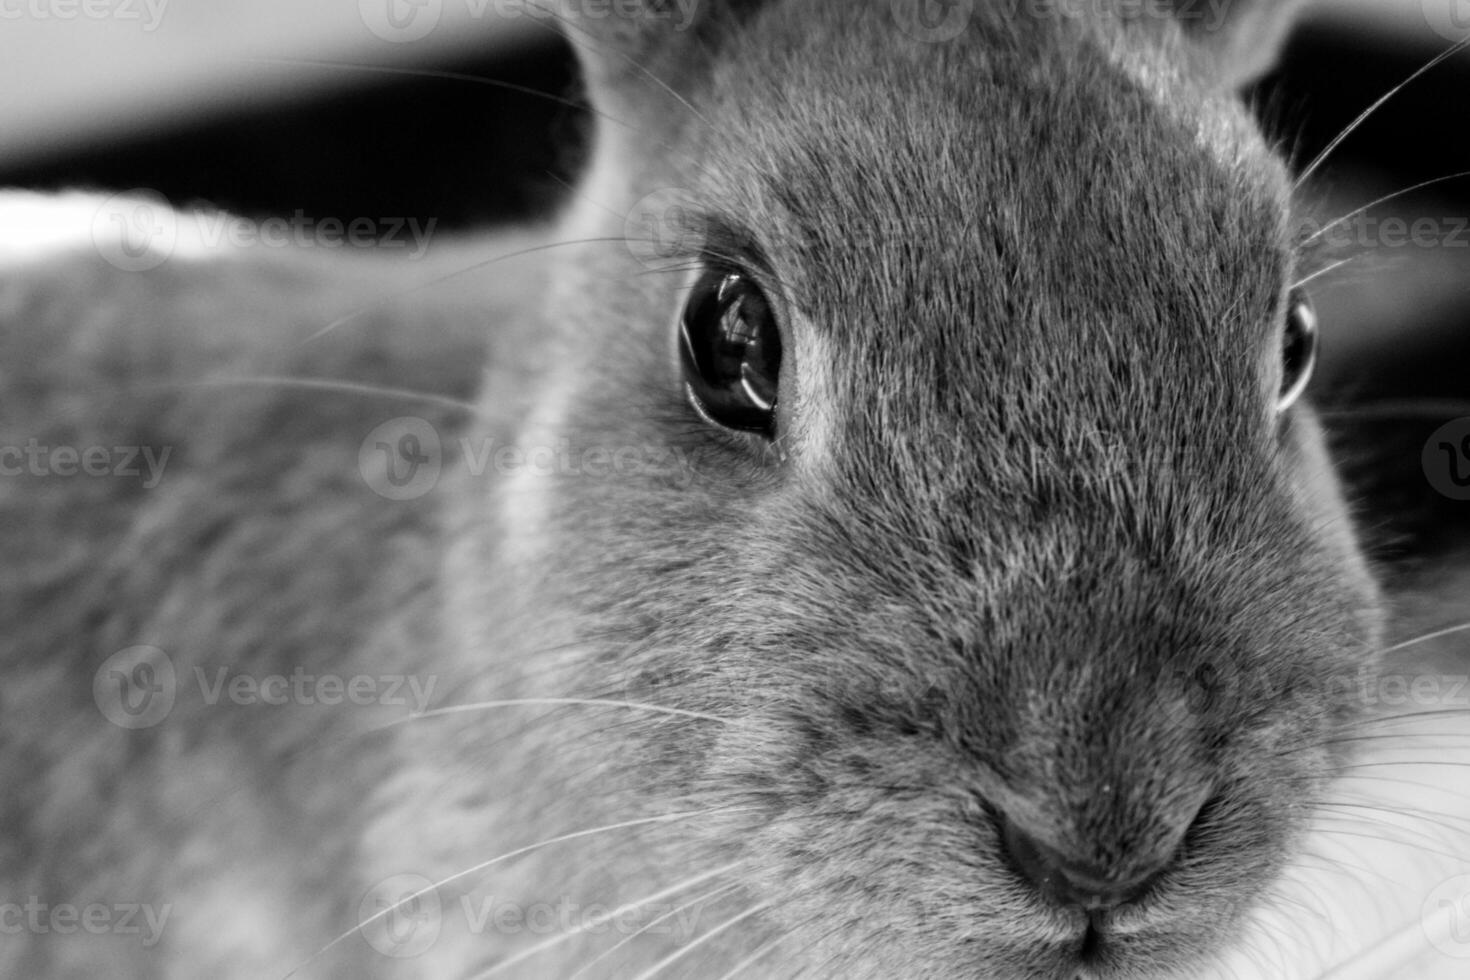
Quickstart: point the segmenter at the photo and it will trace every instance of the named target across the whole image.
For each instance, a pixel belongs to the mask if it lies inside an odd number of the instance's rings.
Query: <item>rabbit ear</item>
[[[1164,5],[1180,25],[1200,71],[1223,86],[1239,86],[1254,79],[1272,67],[1301,3],[1297,0],[1164,0]]]

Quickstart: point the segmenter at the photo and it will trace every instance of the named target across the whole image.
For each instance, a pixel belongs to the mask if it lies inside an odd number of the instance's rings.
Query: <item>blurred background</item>
[[[0,0],[0,188],[153,190],[178,206],[200,201],[257,219],[303,212],[315,220],[364,216],[433,220],[442,232],[542,215],[555,207],[578,170],[587,130],[575,67],[555,29],[514,0]],[[1391,199],[1351,226],[1348,261],[1311,283],[1327,337],[1319,396],[1368,475],[1362,491],[1394,516],[1382,522],[1387,553],[1434,547],[1454,520],[1467,528],[1466,503],[1430,490],[1418,453],[1429,433],[1449,418],[1470,415],[1470,179],[1457,177]],[[1277,70],[1248,93],[1267,130],[1301,167],[1372,102],[1470,31],[1470,0],[1315,0]],[[1401,91],[1342,144],[1308,186],[1325,220],[1419,183],[1470,170],[1470,56],[1460,52]],[[1423,217],[1433,220],[1434,233],[1393,236],[1391,218],[1410,228]]]

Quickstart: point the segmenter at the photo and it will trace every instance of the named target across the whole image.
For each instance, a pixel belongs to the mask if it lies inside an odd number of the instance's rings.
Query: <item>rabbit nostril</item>
[[[1030,836],[1009,820],[1003,818],[1005,849],[1017,871],[1044,895],[1057,903],[1093,911],[1115,908],[1136,899],[1149,887],[1159,869],[1152,868],[1130,874],[1120,875],[1086,863],[1072,860]]]

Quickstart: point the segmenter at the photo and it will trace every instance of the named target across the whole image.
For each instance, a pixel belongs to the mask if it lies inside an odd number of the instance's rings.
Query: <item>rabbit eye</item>
[[[710,421],[728,428],[773,436],[782,348],[780,333],[765,295],[748,276],[726,270],[706,269],[700,276],[685,306],[680,322],[680,346],[686,389],[695,408]]]
[[[1284,331],[1282,352],[1283,360],[1282,384],[1277,402],[1277,411],[1285,411],[1299,398],[1307,386],[1316,360],[1317,348],[1317,318],[1311,303],[1304,293],[1296,292],[1291,297]]]

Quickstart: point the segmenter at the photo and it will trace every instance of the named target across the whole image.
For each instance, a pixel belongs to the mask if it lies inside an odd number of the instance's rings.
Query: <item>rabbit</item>
[[[1465,565],[1452,560],[1399,577],[1375,563],[1308,390],[1319,323],[1303,281],[1318,257],[1292,235],[1301,210],[1286,163],[1235,94],[1270,65],[1294,11],[1277,0],[1065,4],[762,0],[562,4],[548,20],[577,47],[597,124],[592,157],[563,214],[531,228],[434,240],[421,263],[308,249],[193,248],[197,216],[138,198],[27,201],[101,215],[81,246],[11,260],[0,283],[4,549],[0,975],[41,978],[898,977],[994,980],[1455,975],[1466,860],[1467,712],[1458,709]]]

